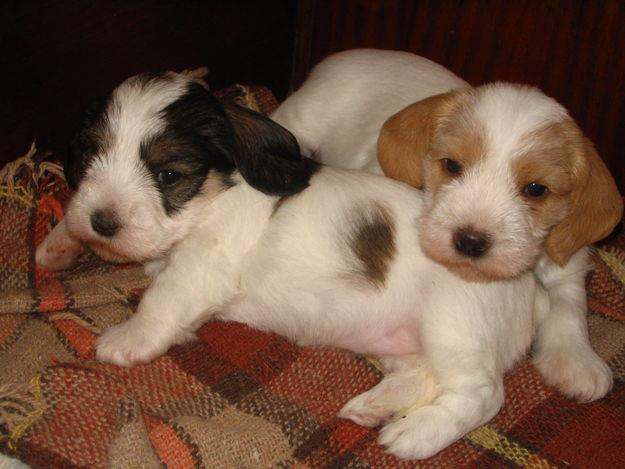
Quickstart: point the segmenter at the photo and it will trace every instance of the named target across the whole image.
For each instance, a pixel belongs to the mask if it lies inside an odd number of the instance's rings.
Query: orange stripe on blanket
[[[64,286],[54,278],[50,278],[48,281],[38,286],[38,291],[41,296],[41,300],[38,308],[40,312],[45,312],[58,311],[66,308],[67,302]],[[38,267],[36,271],[41,271]]]
[[[195,467],[195,463],[192,456],[190,448],[181,440],[172,427],[157,419],[144,414],[144,419],[148,432],[150,440],[160,460],[169,468],[188,468]]]
[[[51,195],[46,193],[42,193],[37,208],[37,215],[35,231],[35,243],[38,245],[44,239],[47,234],[47,226],[49,222],[50,215],[54,214],[57,221],[61,221],[64,217],[64,213],[62,205],[58,200]]]
[[[96,337],[91,331],[71,320],[65,319],[54,320],[55,326],[61,331],[68,340],[70,344],[76,351],[82,359],[94,359],[94,349]]]
[[[350,421],[344,420],[338,420],[338,424],[330,436],[331,441],[335,443],[340,454],[350,451],[354,446],[368,434],[372,434],[373,430],[356,424]]]
[[[625,321],[625,314],[617,309],[617,308],[606,305],[592,297],[589,297],[587,301],[590,310],[597,313],[602,314],[612,319],[619,321]]]

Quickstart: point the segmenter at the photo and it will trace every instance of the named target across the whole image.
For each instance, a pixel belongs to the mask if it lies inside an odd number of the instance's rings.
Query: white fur
[[[546,288],[551,299],[551,310],[539,318],[535,362],[547,382],[567,395],[583,401],[591,401],[603,397],[612,387],[612,372],[593,350],[589,342],[586,321],[585,277],[588,270],[587,249],[583,247],[563,268],[556,265],[542,250],[542,243],[550,226],[534,226],[523,201],[514,188],[511,167],[516,156],[526,150],[527,135],[544,124],[558,122],[569,116],[564,108],[535,88],[514,86],[498,83],[482,88],[471,117],[485,127],[487,138],[487,158],[459,183],[455,181],[428,201],[422,228],[424,246],[451,246],[449,239],[453,228],[469,222],[497,237],[495,263],[515,275],[532,267],[537,278]],[[424,58],[404,52],[362,49],[343,52],[331,56],[315,67],[306,82],[277,109],[272,118],[290,130],[298,139],[304,153],[314,155],[326,164],[381,173],[376,154],[377,137],[385,120],[408,105],[426,97],[470,86],[450,71]],[[515,331],[510,328],[504,336],[510,338]]]
[[[403,458],[427,458],[495,416],[503,402],[503,373],[524,355],[532,340],[534,320],[546,318],[550,300],[530,272],[509,280],[486,283],[467,282],[424,254],[419,243],[427,201],[420,191],[392,180],[367,173],[323,167],[310,179],[310,187],[285,199],[276,210],[277,197],[264,194],[247,184],[237,171],[232,176],[234,187],[215,189],[215,181],[209,174],[201,191],[178,212],[167,216],[152,178],[147,175],[139,154],[142,132],[149,133],[160,125],[153,114],[177,97],[178,82],[148,97],[122,88],[108,123],[115,142],[91,163],[66,213],[66,223],[59,224],[38,249],[37,261],[50,268],[68,265],[59,252],[71,240],[85,243],[111,259],[131,259],[146,262],[145,269],[154,279],[131,319],[104,332],[97,341],[96,359],[124,366],[146,362],[165,352],[170,346],[193,339],[196,328],[211,318],[243,322],[258,329],[275,331],[302,345],[330,346],[381,356],[390,374],[372,390],[346,404],[340,415],[371,426],[385,423],[379,438],[389,451]],[[364,220],[373,221],[376,207],[383,207],[391,221],[395,249],[382,284],[371,284],[361,274],[349,241],[355,226]],[[124,229],[109,240],[95,234],[88,219],[94,210],[113,208]],[[160,101],[152,108],[149,100]]]
[[[426,59],[407,52],[382,52],[363,49],[340,53],[330,56],[316,68],[299,90],[288,98],[272,115],[273,119],[290,130],[296,137],[304,155],[315,157],[325,164],[347,168],[368,170],[378,174],[383,174],[376,158],[375,149],[380,128],[388,117],[404,108],[409,103],[421,100],[429,96],[469,85],[443,67]]]
[[[422,199],[418,191],[379,177],[326,168],[314,176],[310,187],[287,202],[272,216],[275,197],[264,195],[242,183],[203,205],[201,221],[167,255],[166,264],[145,294],[134,317],[108,330],[98,340],[97,359],[127,366],[147,361],[165,352],[173,344],[189,340],[198,326],[211,318],[243,322],[255,328],[277,332],[303,345],[332,346],[369,354],[421,353],[423,363],[391,374],[376,388],[375,397],[348,403],[340,415],[373,426],[389,420],[380,439],[395,454],[404,458],[424,458],[433,454],[492,417],[503,403],[502,373],[524,354],[532,338],[532,312],[544,309],[545,298],[529,273],[513,281],[482,285],[465,282],[421,253],[414,219],[420,215]],[[395,218],[397,254],[382,290],[350,278],[350,254],[345,248],[346,219],[355,205],[382,201]],[[402,333],[409,339],[398,344],[388,338]]]

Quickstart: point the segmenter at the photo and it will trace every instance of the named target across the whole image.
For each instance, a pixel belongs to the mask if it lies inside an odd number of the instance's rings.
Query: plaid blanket
[[[44,159],[33,150],[0,171],[0,451],[36,467],[264,467],[412,467],[418,464],[397,461],[376,444],[377,432],[335,417],[338,410],[350,398],[374,385],[382,377],[375,365],[364,357],[339,351],[297,347],[278,336],[252,330],[240,324],[212,322],[200,328],[198,341],[174,348],[154,362],[129,369],[94,362],[94,340],[103,329],[127,319],[135,309],[148,281],[138,265],[109,265],[87,252],[73,270],[53,274],[42,271],[34,265],[34,250],[53,224],[63,217],[63,205],[69,195],[60,166]],[[506,404],[496,418],[431,459],[418,463],[422,467],[570,466],[579,467],[625,467],[625,385],[625,235],[621,234],[593,251],[594,271],[588,279],[590,333],[595,348],[611,365],[616,377],[614,390],[602,401],[582,405],[566,399],[544,385],[529,361],[523,361],[505,378]],[[268,89],[236,86],[220,94],[267,113],[277,104]]]

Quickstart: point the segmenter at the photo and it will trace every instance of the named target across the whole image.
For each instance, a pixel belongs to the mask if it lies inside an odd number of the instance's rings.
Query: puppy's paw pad
[[[401,459],[424,459],[434,455],[451,444],[462,436],[457,423],[450,415],[438,406],[433,405],[420,408],[414,412],[383,427],[380,432],[378,442],[386,447],[387,451]]]
[[[590,348],[572,348],[557,350],[546,350],[538,354],[534,359],[534,363],[547,383],[557,389],[562,393],[581,402],[590,402],[605,396],[612,387],[613,381],[612,372],[602,359]]]

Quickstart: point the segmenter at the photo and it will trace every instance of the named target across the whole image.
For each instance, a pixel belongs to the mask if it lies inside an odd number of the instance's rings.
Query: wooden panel
[[[73,133],[76,116],[90,101],[105,94],[124,79],[139,72],[190,68],[205,64],[212,70],[209,79],[214,88],[235,82],[267,84],[282,98],[288,89],[295,24],[295,3],[291,0],[216,2],[164,0],[4,0],[0,5],[0,99],[3,107],[0,116],[0,159],[9,160],[25,152],[33,138],[37,137],[40,148],[63,152],[69,137]]]
[[[367,47],[409,50],[443,64],[473,84],[499,80],[514,81],[536,85],[565,105],[597,147],[618,181],[621,191],[625,194],[625,165],[622,160],[625,137],[622,125],[625,120],[625,3],[619,0],[586,1],[582,0],[476,0],[470,1],[448,0],[305,0],[300,10],[292,85],[297,86],[302,82],[311,66],[330,53],[356,47]],[[300,35],[308,35],[304,41]]]

